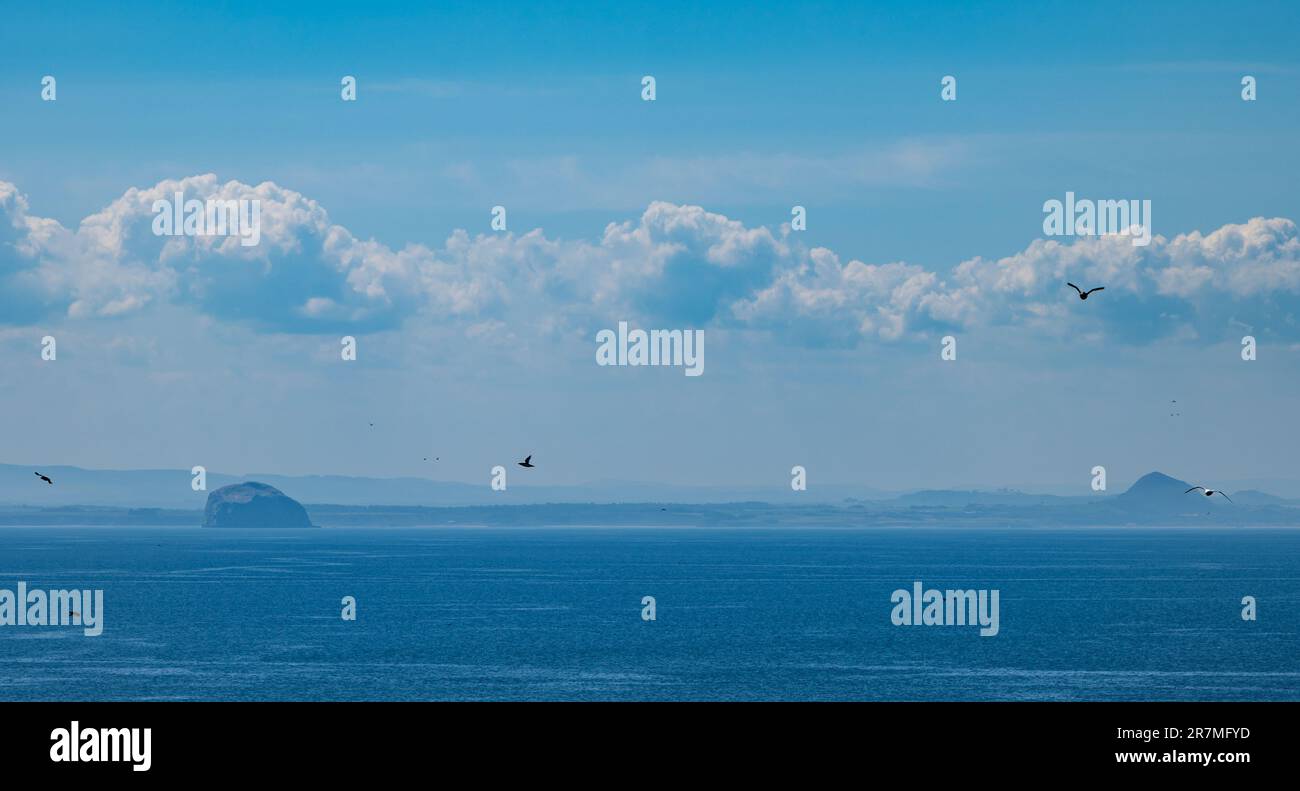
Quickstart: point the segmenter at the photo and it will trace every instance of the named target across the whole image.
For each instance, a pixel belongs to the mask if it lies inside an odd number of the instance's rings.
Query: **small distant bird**
[[[1190,493],[1201,489],[1206,497],[1211,497],[1215,494],[1219,494],[1227,499],[1232,502],[1230,497],[1229,497],[1223,492],[1219,490],[1208,489],[1202,486],[1195,486],[1185,491],[1185,494]]]
[[[1081,290],[1078,286],[1072,283],[1067,283],[1067,285],[1075,289],[1078,293],[1081,300],[1086,300],[1090,294],[1099,291],[1104,290],[1104,287],[1098,287],[1085,291]]]
[[[53,481],[48,477],[38,472],[33,473],[46,483],[52,485]]]
[[[518,465],[522,467],[529,468],[536,467],[531,462],[531,455],[528,455],[523,462],[519,462]]]

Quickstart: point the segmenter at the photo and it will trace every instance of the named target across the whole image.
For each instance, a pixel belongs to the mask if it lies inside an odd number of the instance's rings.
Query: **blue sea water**
[[[1300,531],[1176,529],[1017,530],[920,528],[835,530],[593,529],[401,529],[235,530],[38,527],[0,529],[0,587],[103,588],[105,597],[104,635],[88,639],[78,627],[0,627],[0,700],[1300,700]],[[975,627],[893,626],[890,593],[918,581],[937,588],[999,588],[1000,634],[982,638]],[[357,620],[341,620],[341,598],[357,597]],[[1258,600],[1258,621],[1241,619],[1241,598]],[[657,599],[657,621],[641,620],[641,598]]]

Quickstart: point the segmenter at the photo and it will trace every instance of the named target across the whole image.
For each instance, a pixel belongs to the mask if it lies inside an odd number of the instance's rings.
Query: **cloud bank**
[[[822,247],[809,247],[789,228],[752,227],[696,206],[652,202],[638,218],[608,224],[598,239],[551,239],[542,231],[474,235],[457,230],[437,250],[417,243],[396,249],[373,239],[357,239],[312,199],[268,181],[254,186],[205,174],[130,190],[73,229],[30,213],[28,201],[12,183],[0,182],[0,324],[22,326],[56,318],[87,319],[119,317],[166,304],[184,305],[218,320],[246,323],[267,331],[296,333],[393,329],[411,320],[464,326],[468,333],[494,322],[526,317],[543,330],[584,332],[622,318],[654,326],[722,327],[771,333],[798,345],[855,346],[980,327],[1009,326],[1045,333],[1096,332],[1135,343],[1173,336],[1216,340],[1241,329],[1264,328],[1282,336],[1300,336],[1300,236],[1293,220],[1257,218],[1213,230],[1154,237],[1149,247],[1135,248],[1123,236],[1033,241],[1019,253],[998,259],[970,258],[943,274],[904,262],[865,263]],[[187,199],[261,200],[261,244],[242,247],[237,237],[155,236],[152,205],[179,192]],[[1080,305],[1065,281],[1106,286],[1103,298]]]

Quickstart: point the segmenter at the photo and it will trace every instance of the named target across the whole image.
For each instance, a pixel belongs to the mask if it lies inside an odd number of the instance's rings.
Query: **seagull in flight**
[[[532,468],[536,466],[531,463],[531,455],[526,457],[524,461],[516,463],[520,466],[527,468]]]
[[[1067,285],[1075,289],[1078,293],[1081,300],[1086,300],[1090,294],[1099,291],[1104,290],[1104,287],[1098,287],[1085,291],[1081,290],[1078,286],[1072,283],[1067,283]]]
[[[1219,490],[1208,489],[1202,486],[1195,486],[1185,491],[1185,494],[1190,493],[1201,489],[1206,497],[1211,497],[1216,493],[1224,497],[1230,502],[1232,502],[1230,497],[1223,492]]]
[[[46,483],[52,485],[53,481],[48,477],[39,473],[40,472],[35,472],[34,474]]]

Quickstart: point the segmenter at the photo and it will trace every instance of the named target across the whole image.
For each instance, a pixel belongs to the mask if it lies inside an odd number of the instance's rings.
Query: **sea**
[[[265,700],[849,701],[1058,700],[1300,700],[1300,529],[1012,529],[920,527],[885,529],[704,529],[608,527],[596,528],[371,528],[279,530],[92,527],[0,527],[0,588],[103,589],[103,633],[89,638],[76,626],[0,626],[0,701]],[[982,637],[978,626],[893,624],[893,592],[923,588],[999,590],[999,631]],[[1255,598],[1255,620],[1242,619],[1245,596]],[[355,620],[343,619],[345,596],[355,600]],[[654,597],[654,619],[647,620],[646,597]]]

